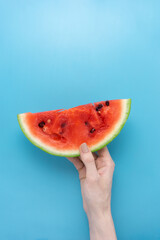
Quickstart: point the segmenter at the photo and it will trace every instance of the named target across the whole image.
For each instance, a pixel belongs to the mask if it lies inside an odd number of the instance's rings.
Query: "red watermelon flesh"
[[[92,152],[100,149],[106,145],[110,142],[118,135],[125,123],[129,115],[131,103],[131,99],[120,99],[118,100],[114,100],[97,102],[93,104],[91,103],[83,105],[68,109],[64,109],[34,113],[29,113],[31,112],[20,114],[18,116],[18,120],[21,128],[24,133],[29,140],[35,145],[45,151],[49,153],[54,155],[65,156],[79,156],[79,146],[85,141],[90,148]]]

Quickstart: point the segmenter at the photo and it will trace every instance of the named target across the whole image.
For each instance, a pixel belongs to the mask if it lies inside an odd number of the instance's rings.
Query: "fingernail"
[[[81,149],[83,153],[87,153],[89,151],[88,147],[86,143],[82,143],[84,144],[81,144]]]

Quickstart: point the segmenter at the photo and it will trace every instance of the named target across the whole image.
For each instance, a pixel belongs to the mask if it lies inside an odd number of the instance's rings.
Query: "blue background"
[[[7,240],[89,240],[88,222],[83,209],[78,175],[73,165],[66,159],[50,155],[33,146],[24,136],[19,127],[16,114],[26,112],[35,112],[63,108],[68,108],[86,103],[109,99],[124,98],[132,98],[132,107],[130,117],[121,133],[108,147],[116,165],[113,182],[112,197],[112,211],[118,239],[125,240],[160,239],[160,146],[159,142],[160,130],[160,36],[160,1],[153,0],[121,1],[111,0],[107,1],[101,0],[58,0],[40,0],[30,1],[6,0],[0,2],[0,85],[1,133],[0,144],[1,148],[0,165],[0,239]]]

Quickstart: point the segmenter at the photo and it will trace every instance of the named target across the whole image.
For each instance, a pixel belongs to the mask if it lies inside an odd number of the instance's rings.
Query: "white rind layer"
[[[18,121],[22,131],[23,131],[24,134],[33,144],[41,149],[46,152],[50,154],[59,156],[72,157],[79,156],[79,150],[67,150],[59,151],[55,148],[50,146],[48,146],[45,144],[39,139],[31,133],[26,122],[26,113],[22,113],[24,114],[18,114]],[[122,104],[123,104],[121,117],[115,126],[112,132],[103,139],[103,140],[96,144],[91,147],[91,151],[93,152],[98,150],[100,149],[111,142],[120,132],[122,129],[129,115],[131,106],[131,99],[122,99]]]

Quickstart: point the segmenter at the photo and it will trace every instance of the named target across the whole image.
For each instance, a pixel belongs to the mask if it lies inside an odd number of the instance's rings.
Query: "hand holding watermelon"
[[[86,213],[88,217],[90,230],[90,240],[99,240],[110,239],[114,240],[117,239],[112,218],[111,211],[110,203],[111,199],[111,195],[112,179],[115,165],[106,146],[100,150],[96,153],[91,152],[86,143],[83,143],[80,147],[80,157],[67,157],[74,165],[78,171],[81,184],[81,189],[83,201],[83,206]]]

